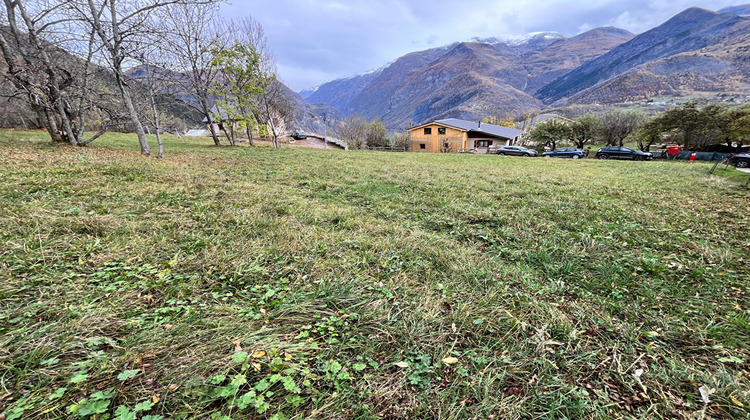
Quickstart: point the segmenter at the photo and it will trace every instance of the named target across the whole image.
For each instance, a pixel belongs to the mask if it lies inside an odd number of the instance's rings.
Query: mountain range
[[[660,96],[688,96],[697,92],[748,92],[750,80],[750,4],[713,11],[697,8],[687,9],[656,28],[638,35],[613,27],[597,28],[569,38],[553,32],[538,33],[523,39],[503,42],[493,38],[472,40],[408,54],[374,71],[326,83],[316,88],[300,92],[301,98],[310,103],[330,105],[344,115],[359,114],[369,119],[380,118],[391,128],[401,129],[430,120],[450,117],[475,120],[485,117],[518,116],[553,106],[600,103],[607,104],[650,99]]]

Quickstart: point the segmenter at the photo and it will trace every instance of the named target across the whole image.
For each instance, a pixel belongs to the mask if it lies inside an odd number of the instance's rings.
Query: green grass
[[[750,220],[748,191],[735,182],[733,169],[708,177],[709,164],[552,160],[457,154],[403,154],[287,148],[211,147],[208,140],[166,138],[167,156],[162,160],[141,158],[132,135],[108,135],[87,149],[51,144],[37,132],[0,133],[0,408],[7,420],[18,418],[382,418],[743,418],[750,408]],[[710,393],[708,405],[702,400],[700,388]]]

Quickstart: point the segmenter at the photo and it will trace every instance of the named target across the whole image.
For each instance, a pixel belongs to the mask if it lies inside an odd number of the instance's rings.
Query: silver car
[[[496,153],[499,155],[524,156],[529,157],[534,157],[538,155],[537,151],[533,149],[529,149],[521,146],[502,146],[498,148]]]

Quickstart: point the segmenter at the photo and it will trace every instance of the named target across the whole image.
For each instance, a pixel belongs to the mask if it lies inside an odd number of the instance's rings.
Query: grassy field
[[[87,149],[51,144],[40,133],[0,132],[0,418],[182,419],[229,418],[497,418],[748,418],[750,401],[750,193],[734,181],[745,180],[731,169],[708,177],[708,164],[551,160],[456,154],[385,153],[284,148],[210,147],[207,140],[168,138],[166,159],[140,158],[133,136],[109,135]]]

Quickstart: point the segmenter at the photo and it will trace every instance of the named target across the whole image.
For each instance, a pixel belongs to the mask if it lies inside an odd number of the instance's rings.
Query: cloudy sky
[[[275,55],[280,78],[294,90],[309,88],[331,80],[375,69],[407,53],[480,37],[511,38],[539,31],[556,31],[570,37],[595,27],[613,26],[640,33],[657,26],[688,7],[697,6],[712,10],[747,2],[739,0],[534,0],[255,0],[231,0],[230,4],[222,7],[225,17],[252,16],[262,24]]]

